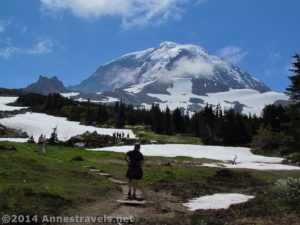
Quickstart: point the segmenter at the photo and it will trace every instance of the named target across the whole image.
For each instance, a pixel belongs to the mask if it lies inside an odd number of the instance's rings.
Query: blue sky
[[[263,82],[276,91],[283,91],[288,84],[288,77],[293,54],[300,53],[300,16],[299,12],[300,0],[149,0],[4,0],[0,0],[0,87],[18,88],[23,87],[35,81],[39,75],[51,76],[56,74],[67,86],[79,83],[93,73],[100,65],[127,53],[153,47],[164,41],[171,41],[184,44],[194,44],[202,46],[210,52],[224,57]]]

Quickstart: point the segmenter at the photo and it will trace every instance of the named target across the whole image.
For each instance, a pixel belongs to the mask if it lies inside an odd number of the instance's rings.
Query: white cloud
[[[176,61],[170,69],[166,69],[165,67],[159,68],[155,66],[145,73],[142,78],[142,82],[146,82],[157,79],[163,82],[169,83],[174,78],[194,77],[197,78],[202,77],[207,78],[213,75],[214,69],[214,65],[208,62],[203,58],[199,56],[200,57],[191,58],[183,57]]]
[[[226,60],[234,64],[238,63],[243,60],[248,53],[247,51],[244,51],[240,48],[239,47],[230,45],[231,46],[227,46],[221,49],[217,52],[217,55]]]
[[[7,47],[3,49],[0,49],[0,58],[8,59],[9,58],[13,55],[19,53],[20,51],[20,49],[15,47]]]
[[[196,5],[202,4],[207,2],[207,0],[197,0],[196,3]]]
[[[48,38],[37,43],[31,47],[25,50],[25,53],[31,55],[36,55],[47,54],[52,52],[53,44],[54,43],[50,40]]]
[[[15,55],[21,54],[30,55],[38,55],[47,54],[52,52],[53,44],[53,43],[50,39],[46,39],[41,41],[28,48],[13,47],[11,46],[0,49],[0,58],[8,59]]]
[[[102,17],[109,16],[119,17],[122,22],[122,27],[126,29],[129,28],[139,26],[144,26],[149,24],[160,25],[165,23],[170,20],[179,20],[184,10],[180,7],[184,4],[192,0],[40,0],[42,4],[42,10],[45,11],[58,12],[66,9],[76,16],[86,19],[101,19]]]
[[[272,63],[273,62],[274,62],[281,59],[281,52],[272,52],[271,54],[270,52],[269,59]]]
[[[10,25],[10,21],[0,20],[0,33],[4,32],[9,25]]]
[[[204,58],[200,57],[192,58],[192,59],[184,57],[177,61],[174,65],[172,72],[172,76],[177,77],[182,77],[186,76],[190,77],[191,75],[195,77],[201,76],[205,76],[207,77],[212,75],[214,70],[214,65],[213,65],[205,60]]]

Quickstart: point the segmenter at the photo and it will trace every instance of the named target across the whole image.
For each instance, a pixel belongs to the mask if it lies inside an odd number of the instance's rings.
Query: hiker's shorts
[[[132,179],[139,180],[143,178],[143,171],[141,167],[142,166],[129,166],[127,171],[126,176],[127,178]]]

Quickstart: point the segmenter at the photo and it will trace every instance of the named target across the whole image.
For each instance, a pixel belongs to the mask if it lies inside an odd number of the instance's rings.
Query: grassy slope
[[[180,134],[174,135],[165,135],[157,134],[151,131],[150,130],[150,129],[143,126],[126,126],[126,128],[131,129],[132,129],[137,136],[142,139],[150,140],[160,142],[158,143],[167,144],[165,143],[172,144],[197,144],[201,145],[203,144],[200,138],[183,135],[178,135]]]
[[[31,214],[36,213],[40,215],[52,213],[59,213],[70,207],[82,204],[88,201],[97,200],[101,200],[101,196],[103,192],[111,192],[116,191],[118,187],[104,179],[96,177],[93,173],[88,173],[86,169],[80,167],[76,161],[72,161],[68,153],[75,150],[65,149],[63,150],[56,147],[50,147],[47,155],[43,156],[38,154],[36,145],[24,144],[12,144],[17,147],[17,152],[0,151],[0,207],[1,213]],[[65,154],[63,163],[55,158],[55,152],[61,152]]]
[[[125,179],[126,164],[123,160],[123,154],[108,152],[92,152],[68,148],[48,147],[47,156],[42,156],[38,154],[36,145],[22,144],[12,144],[18,148],[18,152],[0,152],[0,209],[2,214],[6,213],[47,214],[60,214],[68,209],[79,208],[89,202],[101,201],[105,198],[103,194],[111,195],[119,191],[117,186],[104,179],[96,177],[81,166],[90,165],[108,172],[119,178]],[[195,165],[211,160],[199,159],[191,159],[187,157],[168,158],[158,157],[146,157],[144,168],[145,175],[141,185],[146,193],[155,193],[150,197],[154,202],[153,207],[160,211],[164,200],[161,193],[170,193],[177,197],[179,202],[183,202],[189,199],[203,195],[224,192],[234,192],[257,195],[254,200],[240,206],[234,206],[228,210],[187,212],[183,214],[178,212],[173,220],[180,224],[222,224],[226,222],[230,224],[242,224],[252,222],[256,224],[272,224],[274,216],[278,218],[278,224],[286,224],[282,220],[287,216],[289,222],[296,218],[295,210],[279,204],[269,192],[269,187],[275,180],[289,176],[299,176],[300,173],[291,171],[285,172],[242,170],[226,170],[224,175],[219,169],[199,167]],[[141,220],[138,224],[154,224],[147,218]],[[74,156],[81,156],[85,161],[73,161]],[[167,162],[171,162],[172,166],[163,166]]]

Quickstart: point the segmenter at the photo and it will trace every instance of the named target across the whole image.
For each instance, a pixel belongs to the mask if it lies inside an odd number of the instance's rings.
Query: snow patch
[[[249,148],[239,147],[208,146],[193,145],[181,144],[170,144],[162,145],[156,144],[158,145],[141,145],[141,152],[146,156],[159,156],[168,157],[185,156],[195,158],[204,158],[222,161],[225,163],[206,163],[199,166],[229,168],[238,168],[262,170],[300,170],[300,167],[286,165],[280,164],[284,158],[271,157],[267,157],[253,154]],[[110,147],[94,149],[87,149],[93,151],[106,151],[119,152],[124,153],[132,150],[132,146],[117,146],[113,147]],[[234,159],[236,154],[237,157],[236,162],[238,164],[232,165],[231,163]]]
[[[218,194],[204,196],[190,200],[189,202],[182,204],[187,207],[188,207],[190,211],[193,211],[201,209],[205,210],[210,209],[226,209],[230,207],[230,206],[234,204],[238,204],[246,202],[249,200],[254,198],[254,196],[246,195],[235,193],[220,193]]]
[[[258,91],[251,89],[232,89],[226,92],[212,93],[208,93],[207,96],[200,96],[204,101],[210,104],[216,105],[220,104],[221,108],[231,108],[233,104],[227,103],[230,102],[238,101],[242,104],[247,105],[243,109],[243,114],[247,114],[251,113],[252,115],[256,114],[256,115],[260,116],[263,109],[265,105],[272,104],[277,100],[288,100],[289,98],[285,94],[271,91],[269,92],[261,93]]]
[[[28,138],[0,138],[0,142],[6,141],[13,142],[22,143],[26,143],[28,140]]]
[[[281,164],[268,163],[250,162],[246,162],[242,163],[233,164],[219,163],[211,164],[205,163],[200,166],[211,167],[227,168],[236,169],[245,169],[264,170],[300,170],[300,167],[287,165]]]
[[[78,95],[81,93],[75,92],[72,92],[68,93],[61,93],[59,94],[66,98],[70,98]]]
[[[115,102],[119,102],[120,100],[116,98],[107,96],[106,98],[108,98],[100,101],[98,102],[105,103],[110,103]]]
[[[19,97],[0,97],[0,111],[11,111],[23,109],[28,107],[22,107],[8,106],[7,104],[15,102],[18,98]]]
[[[189,101],[192,98],[198,98],[202,99],[205,103],[198,103],[198,105],[203,107],[207,104],[214,105],[220,105],[223,109],[227,108],[231,108],[234,106],[229,102],[233,102],[237,101],[245,106],[243,109],[243,113],[248,115],[249,114],[260,116],[263,109],[265,105],[272,104],[278,100],[288,100],[289,98],[285,94],[271,91],[269,92],[261,93],[258,91],[251,89],[231,89],[225,92],[211,93],[207,93],[207,96],[202,96],[196,95],[192,93],[192,78],[178,78],[173,80],[173,87],[168,88],[167,90],[171,95],[161,94],[148,94],[149,96],[157,98],[163,102],[159,102],[160,107],[164,109],[168,106],[172,111],[178,107],[183,107],[186,109],[191,105],[195,104]],[[147,105],[147,109],[152,106]]]
[[[127,88],[123,90],[126,91],[130,93],[137,94],[142,91],[143,88],[148,85],[156,81],[155,79],[154,81],[152,81],[148,82],[135,85],[133,85],[128,88]]]
[[[166,144],[164,145],[160,144],[154,145],[141,145],[141,151],[144,155],[149,156],[160,156],[167,157],[186,156],[196,158],[204,158],[216,160],[226,161],[230,161],[234,159],[237,154],[237,162],[257,162],[274,163],[278,163],[282,162],[283,158],[271,157],[267,157],[258,155],[254,155],[250,150],[250,148],[238,147],[209,146],[198,145],[178,144]],[[125,153],[132,149],[132,146],[113,146],[115,147],[110,147],[94,149],[88,149],[94,151],[106,151],[121,152]]]
[[[166,109],[169,106],[170,110],[174,110],[178,107],[182,107],[186,108],[191,104],[190,102],[190,98],[199,98],[199,96],[197,95],[192,94],[192,79],[190,78],[177,78],[173,79],[173,87],[169,87],[167,90],[170,94],[171,95],[161,94],[148,94],[148,96],[157,98],[161,100],[162,102],[158,103],[162,109]]]
[[[79,99],[75,99],[76,101],[81,102],[88,102],[89,101],[93,103],[100,103],[101,101],[94,100],[90,100],[82,98],[77,98]]]
[[[92,132],[96,131],[99,134],[108,135],[112,136],[114,132],[124,132],[126,137],[128,133],[130,138],[136,138],[132,130],[124,129],[96,128],[98,127],[80,125],[79,122],[69,121],[65,118],[52,116],[46,114],[36,113],[28,113],[23,114],[19,114],[13,117],[0,119],[0,123],[7,127],[24,131],[30,136],[33,135],[36,141],[40,135],[44,134],[49,138],[53,128],[57,127],[58,136],[59,140],[63,141],[67,140],[73,136],[81,134],[87,131]]]

